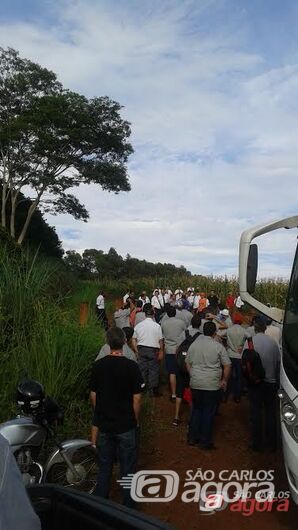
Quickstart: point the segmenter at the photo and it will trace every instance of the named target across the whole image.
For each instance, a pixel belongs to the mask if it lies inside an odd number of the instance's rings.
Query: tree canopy
[[[160,277],[172,276],[176,274],[185,275],[190,275],[190,272],[183,266],[178,267],[172,264],[162,263],[154,263],[134,258],[127,254],[125,258],[118,254],[115,248],[111,247],[107,253],[101,250],[93,249],[87,249],[81,254],[73,250],[65,252],[64,261],[67,266],[72,272],[76,273],[85,278],[92,277],[100,279],[108,279],[141,278],[146,276],[151,277],[157,276]]]
[[[89,99],[77,93],[64,89],[54,73],[29,60],[20,58],[18,52],[10,48],[6,49],[0,48],[0,182],[2,186],[1,223],[3,228],[7,228],[7,209],[10,202],[10,217],[9,228],[11,236],[21,244],[24,240],[34,212],[38,206],[42,211],[54,214],[67,213],[86,222],[89,216],[87,209],[71,191],[81,184],[98,184],[102,189],[116,193],[130,190],[127,168],[128,157],[134,151],[128,140],[131,132],[129,123],[120,117],[121,105],[106,96]],[[31,201],[21,230],[16,237],[16,211],[20,202],[20,194],[29,188]]]

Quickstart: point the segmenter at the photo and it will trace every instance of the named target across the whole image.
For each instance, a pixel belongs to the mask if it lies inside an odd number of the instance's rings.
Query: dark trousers
[[[233,358],[231,358],[232,368],[232,372],[231,377],[229,381],[227,394],[232,394],[235,400],[236,399],[240,399],[242,391],[242,376],[241,359]]]
[[[277,388],[275,383],[268,383],[264,382],[257,385],[248,387],[248,395],[250,403],[251,421],[251,444],[259,448],[263,446],[264,441],[271,448],[276,448],[277,442]],[[263,411],[264,415],[265,437],[263,435]]]
[[[103,325],[105,330],[107,331],[108,327],[108,321],[106,315],[105,309],[99,309],[97,306],[96,309],[97,319],[101,321]]]
[[[159,323],[163,314],[164,310],[162,309],[157,309],[155,308],[154,312],[155,320],[158,324]]]
[[[200,443],[203,446],[208,446],[212,443],[212,439],[214,420],[220,397],[220,390],[212,391],[192,389],[192,411],[189,426],[189,431],[188,436],[190,440]]]
[[[159,383],[159,379],[160,363],[157,358],[158,349],[144,346],[139,346],[138,349],[139,357],[138,364],[143,378],[147,386],[148,390],[153,390],[158,388]]]
[[[113,466],[117,454],[119,459],[120,469],[120,475],[122,479],[129,474],[133,474],[136,472],[137,464],[138,442],[137,428],[132,430],[119,434],[99,433],[97,444],[98,448],[98,454],[99,468],[96,487],[93,494],[105,498],[109,497],[110,488]],[[128,507],[134,507],[134,502],[131,498],[129,489],[123,489],[123,504]]]

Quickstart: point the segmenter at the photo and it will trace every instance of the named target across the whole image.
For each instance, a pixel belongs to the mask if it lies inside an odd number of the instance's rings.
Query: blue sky
[[[49,217],[49,221],[56,226],[65,248],[117,248],[118,252],[152,260],[184,264],[194,272],[205,274],[235,274],[237,270],[239,237],[242,231],[251,225],[297,213],[298,66],[298,4],[292,1],[262,0],[143,0],[76,0],[40,1],[2,0],[0,7],[0,45],[17,48],[21,54],[55,71],[65,86],[90,96],[107,94],[124,105],[123,114],[132,124],[132,142],[136,151],[129,162],[132,190],[129,194],[112,195],[92,187],[81,187],[77,192],[90,212],[90,221],[86,225],[67,216]],[[287,276],[294,249],[296,233],[278,233],[261,242],[262,275]]]

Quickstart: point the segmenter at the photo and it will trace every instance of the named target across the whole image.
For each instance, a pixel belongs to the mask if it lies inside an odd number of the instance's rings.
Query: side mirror
[[[258,267],[258,248],[257,244],[251,244],[250,246],[247,265],[247,292],[250,294],[254,293],[256,284]]]

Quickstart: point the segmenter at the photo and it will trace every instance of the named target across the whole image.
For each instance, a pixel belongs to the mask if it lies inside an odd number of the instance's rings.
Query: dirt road
[[[150,446],[141,451],[139,469],[149,469],[174,470],[179,474],[181,486],[187,470],[214,470],[216,478],[221,470],[253,470],[256,474],[258,470],[274,470],[274,480],[276,491],[284,491],[288,489],[283,465],[281,452],[256,454],[248,450],[247,446],[248,428],[248,403],[245,397],[239,405],[232,401],[221,405],[216,421],[215,444],[217,449],[213,451],[203,451],[196,447],[190,447],[186,445],[186,426],[188,414],[188,405],[184,409],[184,423],[176,429],[170,424],[173,418],[174,406],[169,400],[167,393],[164,389],[164,397],[155,398],[151,415],[151,419],[154,432]],[[294,530],[297,526],[298,507],[290,501],[288,511],[278,511],[277,503],[271,504],[271,511],[257,512],[247,515],[237,512],[231,512],[229,506],[222,510],[208,516],[200,511],[197,503],[192,502],[187,504],[181,501],[181,496],[184,486],[183,483],[175,500],[167,503],[150,503],[142,504],[142,508],[145,512],[169,523],[180,530],[205,529],[212,530],[235,529],[274,530],[281,529]],[[287,508],[284,504],[278,508]]]

